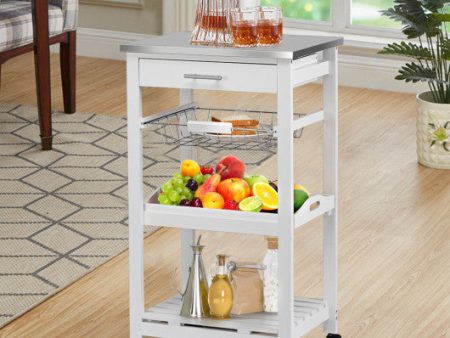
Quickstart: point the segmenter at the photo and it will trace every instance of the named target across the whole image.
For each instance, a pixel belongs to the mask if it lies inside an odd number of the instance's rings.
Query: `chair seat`
[[[0,52],[28,44],[33,42],[33,30],[31,10],[31,3],[26,1],[4,0],[0,0]],[[64,22],[62,9],[57,6],[49,5],[49,31],[50,35],[56,35],[62,33]]]

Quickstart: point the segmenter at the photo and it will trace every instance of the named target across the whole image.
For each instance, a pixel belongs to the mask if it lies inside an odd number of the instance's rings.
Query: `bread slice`
[[[259,124],[259,121],[252,119],[247,118],[241,119],[225,120],[221,120],[215,117],[211,117],[212,122],[228,122],[232,123],[233,130],[232,131],[231,135],[256,135]]]

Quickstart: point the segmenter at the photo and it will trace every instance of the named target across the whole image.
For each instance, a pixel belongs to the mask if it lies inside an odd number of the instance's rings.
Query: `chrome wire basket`
[[[174,144],[186,146],[195,146],[224,149],[259,150],[265,150],[276,147],[277,135],[276,121],[277,117],[275,112],[271,112],[251,110],[243,110],[208,108],[202,108],[192,105],[168,111],[148,117],[144,123],[145,127],[150,129],[161,138],[161,142],[167,144]],[[302,133],[302,128],[295,133],[295,137],[299,138]],[[301,114],[295,114],[294,118],[299,118]]]

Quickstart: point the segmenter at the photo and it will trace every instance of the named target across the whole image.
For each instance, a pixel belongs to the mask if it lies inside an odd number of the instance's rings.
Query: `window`
[[[283,7],[283,15],[287,18],[307,20],[326,21],[330,21],[331,11],[331,0],[261,0],[261,5],[268,6],[275,5]]]
[[[401,36],[400,29],[401,25],[381,15],[380,10],[387,9],[393,6],[393,0],[260,0],[261,5],[269,6],[274,5],[283,7],[283,14],[286,19],[286,26],[308,29],[332,30],[338,32],[397,37]]]
[[[351,10],[351,21],[353,25],[367,26],[371,26],[387,28],[399,28],[400,24],[388,18],[381,15],[379,10],[387,9],[393,6],[393,0],[353,0]]]

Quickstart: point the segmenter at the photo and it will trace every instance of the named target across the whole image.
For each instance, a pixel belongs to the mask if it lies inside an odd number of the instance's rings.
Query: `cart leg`
[[[191,265],[192,250],[190,246],[194,243],[195,239],[195,230],[188,230],[182,229],[181,234],[181,286],[183,290],[188,280],[189,271],[190,263]],[[196,148],[189,146],[180,146],[180,161],[187,159],[192,159],[197,160],[197,155]],[[180,89],[179,94],[179,101],[180,105],[186,104],[190,103],[194,101],[194,94],[192,89]]]
[[[128,176],[129,210],[129,270],[130,324],[130,338],[142,338],[142,330],[141,326],[144,309],[144,263],[143,254],[144,248],[143,244],[144,218],[143,166],[142,143],[142,131],[141,127],[142,113],[142,104],[141,89],[139,85],[138,76],[139,72],[138,57],[128,54],[127,59],[127,86],[128,132],[128,173],[134,173]]]
[[[280,60],[277,66],[278,70],[277,106],[278,144],[278,179],[279,183],[278,187],[279,197],[278,222],[279,236],[278,276],[279,282],[279,298],[278,302],[279,320],[279,337],[284,338],[290,338],[294,336],[293,325],[293,301],[294,297],[293,268],[293,256],[294,246],[293,237],[294,221],[292,209],[293,201],[292,187],[293,185],[293,98],[292,75],[292,64],[290,60]]]
[[[324,51],[324,57],[330,64],[330,72],[328,76],[324,77],[323,87],[324,85],[324,131],[323,162],[324,168],[323,175],[324,193],[334,195],[335,199],[335,209],[329,214],[324,216],[324,233],[323,252],[324,256],[323,273],[324,299],[329,308],[329,319],[324,325],[325,332],[330,333],[337,333],[338,327],[337,322],[338,256],[338,93],[337,70],[337,49],[333,48]]]

